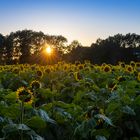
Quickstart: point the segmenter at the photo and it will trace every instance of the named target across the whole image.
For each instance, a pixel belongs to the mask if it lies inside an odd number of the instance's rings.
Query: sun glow
[[[52,50],[50,46],[45,49],[45,50],[47,54],[51,54],[52,52]]]

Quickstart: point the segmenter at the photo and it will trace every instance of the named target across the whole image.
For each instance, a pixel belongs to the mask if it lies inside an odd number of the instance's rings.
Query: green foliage
[[[110,119],[104,115],[100,114],[96,114],[98,115],[95,115],[95,118],[101,119],[105,121],[106,124],[113,126],[111,119]]]
[[[46,127],[46,124],[44,120],[37,116],[34,116],[30,118],[26,124],[30,127],[34,129],[42,129]]]
[[[2,130],[4,134],[4,138],[2,139],[9,139],[14,140],[15,138],[13,135],[14,132],[15,136],[17,135],[18,138],[18,131],[22,131],[27,135],[30,135],[28,136],[30,137],[25,136],[24,140],[25,139],[29,139],[29,137],[33,140],[35,139],[38,140],[43,140],[43,138],[36,134],[35,131],[34,131],[24,124],[9,124],[5,126],[4,126]]]
[[[5,140],[21,140],[36,140],[67,140],[117,140],[124,139],[137,140],[140,136],[140,89],[140,83],[137,76],[139,72],[136,66],[134,68],[134,72],[126,72],[126,68],[119,65],[114,66],[109,64],[95,65],[86,62],[83,64],[78,63],[74,64],[69,64],[61,61],[59,64],[43,66],[37,65],[31,65],[27,64],[23,65],[10,65],[0,66],[0,139]],[[30,102],[19,100],[18,96],[22,96],[19,89],[21,87],[29,91],[32,97]],[[31,85],[34,80],[40,85],[34,89]],[[36,71],[41,71],[41,76],[37,77]],[[111,71],[104,71],[104,67],[109,67]],[[45,70],[49,68],[49,72]],[[128,65],[124,64],[127,68]]]

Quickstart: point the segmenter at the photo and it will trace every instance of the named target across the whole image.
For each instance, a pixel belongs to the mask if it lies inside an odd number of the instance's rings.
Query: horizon
[[[41,31],[45,34],[54,35],[61,35],[67,38],[69,43],[74,40],[78,40],[83,46],[89,46],[93,43],[99,38],[104,39],[108,38],[109,36],[113,36],[119,33],[124,35],[130,33],[140,34],[140,30],[139,26],[140,22],[140,15],[139,17],[140,10],[139,8],[140,4],[139,0],[132,1],[134,0],[105,0],[107,1],[99,0],[93,0],[95,1],[89,0],[86,1],[82,0],[73,0],[69,1],[59,0],[60,1],[52,0],[53,1],[47,0],[26,0],[22,1],[18,0],[5,0],[0,2],[0,14],[3,18],[1,23],[0,21],[0,31],[3,35],[7,35],[18,30],[22,30],[27,29],[35,31]]]

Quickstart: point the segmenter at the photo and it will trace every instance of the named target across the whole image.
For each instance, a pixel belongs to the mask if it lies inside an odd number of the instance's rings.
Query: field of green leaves
[[[115,66],[108,64],[94,65],[87,61],[85,63],[75,62],[75,64],[70,64],[63,62],[57,63],[59,64],[42,66],[25,64],[0,66],[0,139],[3,140],[139,140],[140,138],[140,63],[130,62],[130,64],[125,64],[122,62]]]

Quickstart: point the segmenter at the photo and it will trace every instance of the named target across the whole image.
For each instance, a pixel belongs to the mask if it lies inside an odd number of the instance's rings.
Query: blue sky
[[[120,33],[124,34],[129,33],[135,33],[140,34],[140,0],[0,0],[0,33],[5,35],[18,30],[31,29],[37,31],[41,31],[46,34],[55,35],[62,35],[66,37],[69,41],[76,40],[80,41],[84,45],[91,45],[91,43],[95,42],[97,38],[101,37],[100,38],[104,39],[115,34]]]

